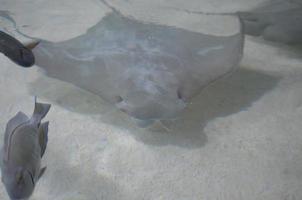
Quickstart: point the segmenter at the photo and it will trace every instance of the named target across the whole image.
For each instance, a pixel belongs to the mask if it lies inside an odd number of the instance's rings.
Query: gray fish
[[[4,32],[0,31],[0,52],[4,54],[6,56],[11,60],[17,64],[24,67],[29,67],[35,64],[35,60],[34,56],[31,50],[33,48],[39,43],[36,42],[32,43],[26,46],[16,39],[8,34]]]
[[[5,134],[4,143],[1,154],[1,165],[2,181],[11,200],[23,199],[24,200],[28,199],[32,194],[36,184],[46,170],[46,167],[41,168],[41,161],[46,149],[48,138],[48,126],[49,122],[41,123],[41,121],[49,111],[51,105],[49,104],[38,103],[35,98],[35,106],[33,114],[31,118],[27,117],[24,113],[18,112],[7,124]]]

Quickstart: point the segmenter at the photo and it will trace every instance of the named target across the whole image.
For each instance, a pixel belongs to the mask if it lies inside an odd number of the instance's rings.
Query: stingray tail
[[[35,97],[35,105],[33,115],[32,114],[32,119],[34,123],[40,124],[41,120],[45,117],[49,110],[51,106],[50,104],[46,104],[37,102],[37,97]]]

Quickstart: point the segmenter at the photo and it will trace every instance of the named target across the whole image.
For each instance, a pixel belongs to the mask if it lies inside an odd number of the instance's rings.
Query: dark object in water
[[[266,40],[282,43],[290,45],[295,45],[302,44],[302,5],[297,3],[296,4],[285,1],[272,1],[261,7],[249,12],[242,12],[238,14],[242,20],[244,24],[244,32],[249,35],[256,36],[262,36]]]
[[[8,34],[2,31],[0,31],[0,52],[2,53],[14,62],[19,65],[25,67],[30,67],[35,64],[35,59],[33,54],[31,50],[33,48],[38,44],[36,43],[32,43],[26,46],[16,39]]]
[[[2,181],[11,200],[22,199],[28,199],[33,192],[36,184],[45,171],[46,167],[41,168],[41,161],[47,145],[48,135],[48,122],[42,123],[41,125],[41,121],[45,116],[49,110],[51,105],[39,103],[35,101],[35,105],[34,112],[31,118],[27,117],[24,113],[18,112],[7,124],[5,133],[4,144],[1,153],[1,167]]]

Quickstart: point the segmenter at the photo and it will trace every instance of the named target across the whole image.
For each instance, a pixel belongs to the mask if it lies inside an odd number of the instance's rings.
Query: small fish
[[[33,54],[31,50],[32,49],[39,43],[37,42],[33,42],[25,46],[19,41],[5,32],[0,31],[0,52],[2,53],[14,62],[19,65],[25,67],[30,67],[35,64],[35,59]]]
[[[2,181],[11,200],[27,200],[32,194],[37,182],[45,172],[46,167],[41,167],[41,161],[46,149],[48,138],[48,122],[41,123],[41,121],[49,111],[51,105],[49,104],[38,103],[35,97],[35,106],[33,114],[31,118],[27,117],[24,113],[18,112],[7,124],[5,132],[4,143],[1,153],[1,161],[0,165],[1,167]]]

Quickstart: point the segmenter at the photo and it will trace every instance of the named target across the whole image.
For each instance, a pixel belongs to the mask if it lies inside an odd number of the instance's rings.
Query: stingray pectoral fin
[[[41,41],[32,41],[28,43],[25,43],[24,45],[25,47],[31,50],[35,48],[40,42]]]
[[[260,17],[256,15],[256,14],[248,12],[238,12],[239,17],[244,20],[247,21],[256,22],[260,20],[259,18]]]
[[[44,154],[47,146],[48,138],[48,127],[49,123],[48,121],[46,122],[41,124],[39,128],[39,142],[41,149],[41,156],[42,158]]]
[[[143,128],[145,128],[152,125],[155,121],[151,119],[149,120],[143,120],[137,119],[133,119],[133,121],[135,121],[138,127]]]
[[[38,180],[42,177],[45,172],[47,168],[48,167],[43,167],[40,171],[39,173]]]

